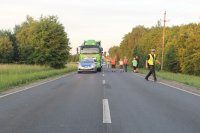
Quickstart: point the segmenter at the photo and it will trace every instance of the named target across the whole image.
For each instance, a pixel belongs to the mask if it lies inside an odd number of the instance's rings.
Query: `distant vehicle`
[[[84,59],[80,61],[78,65],[78,73],[85,72],[97,72],[97,65],[96,67],[97,62],[93,59]]]
[[[99,41],[91,40],[87,40],[80,46],[80,50],[79,59],[80,61],[87,58],[92,58],[96,61],[96,65],[97,71],[101,71],[102,69],[102,64],[101,59],[102,61],[102,56],[103,48],[101,46],[101,42]]]

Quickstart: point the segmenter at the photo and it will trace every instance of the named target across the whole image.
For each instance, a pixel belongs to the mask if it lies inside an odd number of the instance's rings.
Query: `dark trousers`
[[[146,76],[145,79],[148,79],[151,74],[153,75],[155,81],[156,79],[157,81],[155,70],[155,66],[153,65],[149,65],[149,72]]]
[[[125,64],[124,65],[124,71],[127,72],[127,66],[129,65]]]

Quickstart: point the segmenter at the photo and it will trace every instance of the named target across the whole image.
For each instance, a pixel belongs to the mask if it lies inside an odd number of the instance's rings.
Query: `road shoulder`
[[[163,83],[165,85],[166,84],[167,85],[175,87],[173,88],[178,88],[192,93],[200,95],[200,88],[193,87],[188,85],[185,85],[185,84],[174,81],[166,80],[158,77],[158,83],[162,83],[161,84]],[[137,73],[138,76],[145,77],[145,74]]]
[[[48,83],[52,81],[58,80],[58,79],[69,76],[70,75],[77,73],[75,72],[72,72],[62,75],[51,77],[44,79],[42,79],[35,81],[25,84],[18,86],[13,87],[1,92],[0,93],[0,98],[6,96],[6,95],[10,95],[10,94],[19,92],[30,89],[43,84]]]

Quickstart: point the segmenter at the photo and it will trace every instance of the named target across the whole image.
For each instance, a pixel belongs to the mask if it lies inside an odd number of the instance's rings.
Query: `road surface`
[[[0,96],[0,133],[200,133],[200,96],[191,94],[157,83],[145,81],[142,77],[132,73],[111,72],[111,71],[105,68],[104,72],[94,74],[92,73],[78,74],[74,73],[50,82],[13,94],[4,96]]]

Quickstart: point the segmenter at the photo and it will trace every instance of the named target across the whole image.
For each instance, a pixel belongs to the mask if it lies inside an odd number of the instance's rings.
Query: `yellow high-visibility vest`
[[[149,57],[148,64],[151,65],[155,65],[156,55],[154,53],[154,59],[152,55],[153,54],[149,54],[150,58]]]

